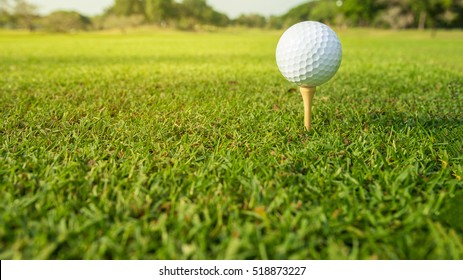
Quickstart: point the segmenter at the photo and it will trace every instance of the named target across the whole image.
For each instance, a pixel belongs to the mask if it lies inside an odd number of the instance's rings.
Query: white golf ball
[[[295,24],[285,31],[278,43],[276,51],[276,58],[278,67],[280,71],[286,79],[299,85],[313,87],[318,86],[326,82],[334,76],[340,66],[342,57],[342,48],[339,40],[335,32],[326,25],[318,22],[310,21],[306,21]]]

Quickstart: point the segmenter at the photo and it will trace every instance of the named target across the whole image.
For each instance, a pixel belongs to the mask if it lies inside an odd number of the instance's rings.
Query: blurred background
[[[241,0],[235,1],[219,0],[130,0],[76,1],[38,0],[0,0],[0,29],[26,29],[30,31],[63,32],[70,32],[104,30],[122,30],[145,26],[193,31],[206,30],[228,27],[241,27],[275,29],[285,28],[297,22],[308,20],[319,21],[342,28],[357,27],[370,27],[388,29],[412,29],[463,28],[463,0],[327,0],[323,1],[285,0]]]

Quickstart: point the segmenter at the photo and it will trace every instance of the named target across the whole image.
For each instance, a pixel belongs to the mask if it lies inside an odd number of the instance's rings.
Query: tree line
[[[0,0],[0,27],[7,28],[26,28],[30,30],[42,29],[58,32],[65,32],[75,30],[95,30],[119,28],[123,30],[127,28],[143,25],[154,25],[185,30],[195,30],[199,28],[212,27],[241,26],[255,28],[270,28],[274,29],[285,28],[297,22],[308,20],[314,20],[345,27],[370,27],[399,29],[412,28],[424,29],[429,28],[463,28],[463,0],[328,0],[310,1],[293,8],[284,14],[267,17],[257,14],[243,14],[233,19],[222,13],[215,10],[204,0],[117,0],[99,16],[88,17],[73,11],[56,11],[46,16],[39,16],[37,7],[24,0]]]
[[[292,9],[282,17],[283,21],[287,20],[291,22],[297,20],[308,18],[315,20],[323,21],[338,25],[349,26],[371,27],[401,29],[408,28],[416,28],[420,29],[431,28],[463,28],[463,0],[343,0],[328,0],[326,1],[317,1],[306,3]]]

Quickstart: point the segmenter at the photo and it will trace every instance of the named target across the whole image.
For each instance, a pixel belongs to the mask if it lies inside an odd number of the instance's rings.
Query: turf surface
[[[103,34],[51,35],[1,32],[0,40],[0,259],[11,259],[290,259],[463,259],[463,230],[460,217],[452,218],[452,213],[462,213],[462,203],[455,203],[463,191],[463,32],[438,32],[433,36],[429,33],[362,30],[338,30],[343,46],[343,63],[336,77],[318,89],[314,100],[313,131],[304,132],[302,101],[296,87],[284,80],[275,65],[274,50],[281,32],[233,30],[213,33],[142,32],[125,34]]]

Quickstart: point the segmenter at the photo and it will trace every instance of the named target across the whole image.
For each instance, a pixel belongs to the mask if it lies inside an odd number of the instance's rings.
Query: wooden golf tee
[[[304,124],[307,131],[311,130],[312,110],[312,102],[314,94],[315,94],[316,88],[314,87],[301,86],[300,89],[301,94],[303,99],[304,107]]]

